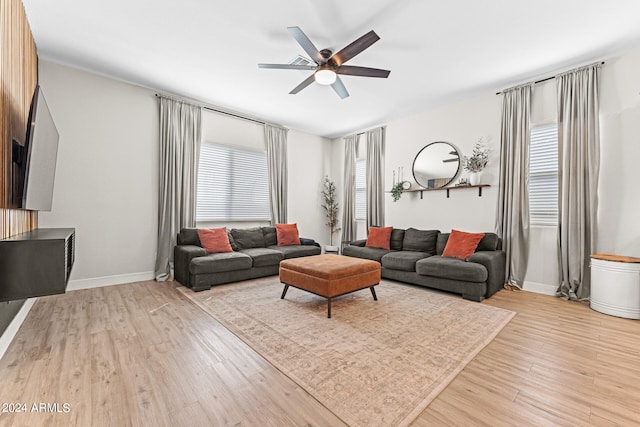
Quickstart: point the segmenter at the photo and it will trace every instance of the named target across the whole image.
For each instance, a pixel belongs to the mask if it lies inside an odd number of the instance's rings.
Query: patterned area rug
[[[231,331],[350,426],[385,426],[408,425],[446,387],[473,357],[493,339],[516,313],[411,286],[385,281],[376,287],[378,301],[374,301],[369,288],[332,300],[332,318],[328,320],[326,299],[291,287],[284,300],[280,299],[283,286],[276,277],[261,279],[214,287],[210,290],[196,293],[185,287],[177,288],[185,295]]]

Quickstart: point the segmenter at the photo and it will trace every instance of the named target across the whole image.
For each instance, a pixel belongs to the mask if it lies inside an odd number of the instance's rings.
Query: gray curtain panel
[[[288,195],[287,186],[288,182],[287,173],[287,136],[288,130],[282,127],[265,124],[264,128],[265,140],[267,148],[267,155],[269,179],[271,219],[272,224],[281,224],[287,222],[287,201]]]
[[[196,214],[197,172],[201,140],[201,107],[170,99],[161,96],[160,101],[160,156],[159,179],[158,236],[155,270],[156,281],[164,281],[169,278],[173,260],[173,250],[176,243],[177,234],[182,227],[195,227]]]
[[[356,172],[357,149],[358,135],[352,135],[344,138],[345,144],[344,184],[344,196],[342,225],[342,235],[341,239],[343,243],[354,241],[356,238],[357,226],[355,216]]]
[[[530,112],[532,84],[505,90],[503,96],[501,125],[500,178],[497,214],[496,232],[503,240],[503,248],[506,254],[506,278],[509,285],[515,286],[521,289],[523,285],[527,268],[529,252],[529,211],[528,188],[530,131]]]
[[[366,210],[367,230],[372,226],[384,226],[385,222],[384,175],[385,132],[385,128],[381,127],[366,132],[366,144],[367,149],[366,158],[366,192],[367,196],[366,203]]]
[[[597,192],[599,169],[599,97],[598,92],[600,63],[556,76],[557,89],[559,162],[560,183],[559,194],[559,236],[560,282],[557,295],[571,299],[588,299],[590,295],[590,255],[595,252],[596,232],[596,216],[598,203]]]

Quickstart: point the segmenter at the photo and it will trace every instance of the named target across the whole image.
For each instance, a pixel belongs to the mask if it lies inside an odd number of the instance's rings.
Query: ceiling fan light
[[[315,72],[315,80],[318,84],[325,85],[329,85],[333,84],[336,80],[337,76],[333,70],[327,69],[321,69]]]

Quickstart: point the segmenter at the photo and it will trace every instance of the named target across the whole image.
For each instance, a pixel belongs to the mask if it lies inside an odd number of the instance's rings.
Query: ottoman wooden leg
[[[281,296],[281,299],[285,299],[284,298],[288,290],[289,286],[288,284],[285,284],[285,286]]]
[[[331,318],[331,298],[328,298],[328,304],[327,302],[328,308],[328,318]]]
[[[372,295],[375,301],[377,301],[377,296],[375,290],[373,286],[368,287],[370,288]]]

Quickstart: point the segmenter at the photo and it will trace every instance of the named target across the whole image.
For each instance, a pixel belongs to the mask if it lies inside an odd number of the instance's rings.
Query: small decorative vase
[[[474,173],[470,173],[469,178],[470,185],[479,185],[481,181],[481,172],[476,172]]]

